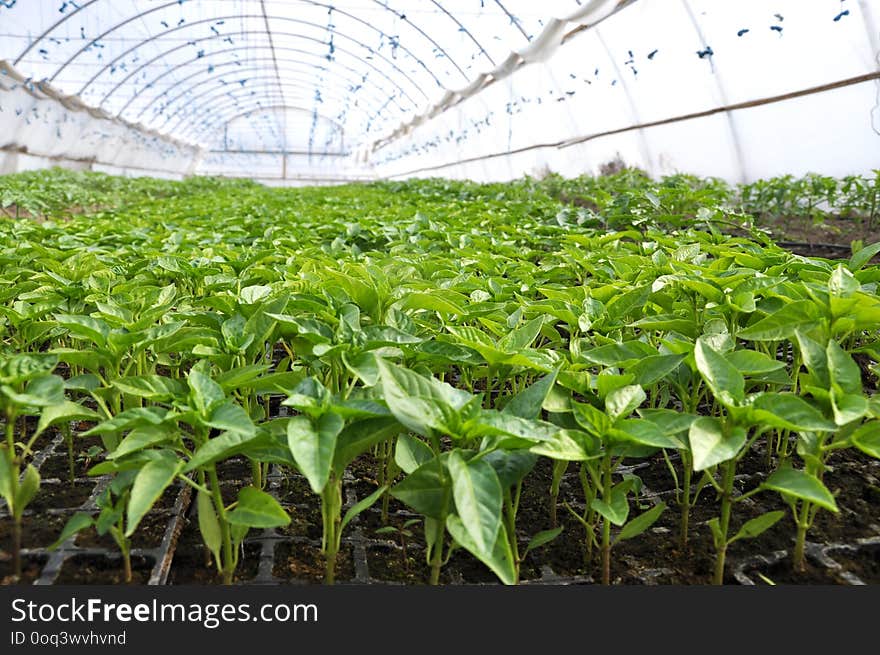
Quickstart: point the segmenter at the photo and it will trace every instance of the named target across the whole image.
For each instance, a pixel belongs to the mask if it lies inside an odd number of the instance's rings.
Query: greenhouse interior
[[[880,579],[880,0],[0,0],[0,579],[4,585],[870,585]]]

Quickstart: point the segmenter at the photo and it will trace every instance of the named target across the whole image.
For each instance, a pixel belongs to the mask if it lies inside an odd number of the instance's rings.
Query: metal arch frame
[[[217,97],[229,96],[229,93],[222,93],[223,89],[219,89],[221,92],[209,98],[191,111],[180,116],[179,120],[170,127],[168,127],[169,123],[185,109],[186,105],[181,106],[174,112],[167,116],[162,124],[155,128],[159,131],[175,132],[186,120],[191,118],[198,112],[204,110],[204,105],[208,104]],[[271,78],[265,76],[261,77],[251,78],[251,82],[261,82],[259,85],[247,87],[247,91],[264,90],[268,87],[262,83],[264,81]],[[217,87],[213,87],[190,99],[190,103],[194,103],[215,91],[219,91]],[[343,104],[345,103],[345,98],[340,98],[336,96],[328,96],[329,100]],[[297,89],[303,88],[288,83],[284,88]]]
[[[188,59],[170,68],[151,80],[139,91],[133,96],[117,114],[120,115],[145,91],[165,76],[192,64],[222,54],[233,52],[238,52],[241,48],[227,48],[223,50],[216,50],[201,57],[196,57],[192,59]],[[172,52],[173,51],[169,50],[135,70],[106,94],[101,100],[100,104],[103,104],[118,89],[129,79],[144,67]],[[414,107],[419,107],[416,103],[405,90],[376,67],[371,66],[370,69],[381,75],[386,79],[401,93],[401,97],[405,97]],[[276,47],[274,49],[280,52],[294,52],[299,54],[318,58],[326,62],[325,57],[314,52],[297,48]],[[356,75],[363,76],[363,71],[359,71],[349,66],[335,62],[338,67]],[[252,52],[258,50],[268,49],[270,45],[253,46],[249,47],[247,51]],[[188,79],[188,76],[174,83],[162,93],[166,93]],[[372,85],[383,93],[387,93],[386,88],[375,83]],[[173,49],[186,48],[189,44],[185,44]],[[230,63],[238,62],[242,60],[231,60]],[[217,64],[217,68],[226,64]],[[291,34],[285,33],[286,36],[294,36]],[[325,67],[325,71],[330,69]],[[346,54],[351,54],[346,51]]]
[[[311,110],[303,107],[282,104],[265,107],[253,108],[225,118],[223,122],[215,124],[213,127],[227,127],[234,121],[243,118],[256,111],[266,112],[279,111],[288,111],[292,110],[305,113],[310,114]],[[344,148],[344,137],[345,131],[341,124],[330,118],[324,115],[318,114],[320,118],[331,123],[339,129],[339,132],[342,136],[342,148],[338,153],[334,152],[325,152],[320,154],[326,155],[339,156],[347,156],[351,153]],[[278,152],[271,152],[271,154],[304,154],[306,153],[294,152],[285,149]],[[234,153],[239,152],[234,150],[222,150],[217,152],[227,152]]]
[[[252,84],[244,87],[240,85],[212,86],[191,98],[188,103],[180,105],[175,111],[165,116],[163,122],[154,128],[160,132],[165,131],[172,133],[179,129],[183,123],[201,113],[210,115],[211,111],[210,103],[225,96],[230,97],[236,97],[231,92],[240,89],[251,92],[256,91],[265,92],[269,86],[263,83],[271,78],[265,75],[249,79]],[[293,91],[300,91],[303,87],[297,85],[303,81],[298,78],[285,84],[283,88]],[[329,101],[344,104],[346,100],[343,96],[326,96]],[[197,103],[207,96],[207,100]],[[248,93],[248,96],[253,96],[253,93]],[[189,108],[189,112],[185,111]]]
[[[436,0],[431,0],[432,4],[436,6],[439,10],[450,18],[458,27],[463,33],[467,35],[478,48],[483,56],[487,58],[493,68],[496,66],[496,63],[489,53],[475,37],[455,15],[451,13]]]
[[[527,42],[530,42],[531,40],[529,36],[522,27],[519,22],[513,14],[504,6],[500,0],[494,0],[494,2],[504,13],[510,20],[511,22],[525,38]]]
[[[206,118],[200,127],[193,133],[192,137],[195,138],[202,135],[205,131],[222,123],[222,116],[220,121],[213,121],[212,123],[210,118]],[[230,99],[234,102],[223,105],[219,110],[215,108],[215,111],[225,111],[226,109],[239,108],[243,105],[239,103],[255,98],[255,96],[248,96],[244,98],[238,98],[233,95]],[[257,100],[257,106],[249,111],[263,108],[258,104],[266,99],[264,95],[260,100]],[[317,114],[317,115],[330,120],[325,114]],[[285,104],[287,101],[286,97],[279,97]],[[372,116],[367,119],[372,121]]]
[[[93,44],[98,42],[106,36],[132,22],[150,14],[167,9],[179,4],[177,0],[173,0],[129,17],[92,39],[75,53],[47,79],[51,84],[67,66],[87,50]],[[363,19],[338,9],[331,5],[322,3],[315,0],[295,0],[313,5],[335,10],[339,14],[344,15],[378,33],[384,35],[383,31]],[[414,56],[409,49],[402,45],[398,47],[423,68],[433,78],[439,87],[444,88],[437,77],[422,60]],[[211,21],[248,18],[262,19],[262,15],[256,15],[219,16],[211,19]],[[150,42],[170,32],[187,27],[191,24],[186,24],[177,28],[167,30],[142,41],[141,44]],[[467,80],[467,77],[459,66],[448,55],[441,47],[440,50]],[[331,31],[325,26],[320,26],[320,29],[349,38],[346,34],[335,30]],[[277,16],[272,16],[272,20],[296,20]]]
[[[217,112],[241,111],[233,116],[245,116],[253,112],[267,110],[278,105],[272,104],[267,105],[261,103],[280,101],[280,104],[287,104],[287,98],[279,93],[273,96],[262,96],[258,98],[231,98],[231,102],[221,105]],[[207,133],[231,120],[226,113],[222,113],[218,116],[204,118],[200,124],[196,123],[196,128],[191,134],[191,138],[197,141]],[[323,120],[334,121],[334,126],[337,122],[325,114],[315,113]],[[255,101],[255,105],[244,109],[246,101]],[[343,130],[342,134],[344,139],[345,132]]]
[[[247,98],[232,98],[232,102],[227,103],[219,106],[216,111],[220,115],[218,120],[208,119],[193,132],[192,136],[195,141],[209,131],[226,124],[233,118],[244,116],[257,111],[267,111],[280,106],[292,107],[294,105],[288,105],[285,97],[279,93],[273,96],[262,96],[255,100],[254,106],[244,109],[241,103],[251,99]],[[315,115],[337,126],[338,122],[324,114],[317,113]],[[266,102],[275,103],[280,100],[280,104],[260,104]],[[228,111],[237,111],[240,113],[229,115]]]
[[[88,0],[84,5],[74,5],[74,10],[59,20],[53,23],[41,34],[28,45],[16,59],[13,65],[17,66],[19,62],[27,56],[30,51],[49,36],[55,29],[80,12],[87,9],[99,0]],[[494,66],[495,64],[488,52],[476,39],[470,31],[451,13],[444,7],[438,4],[435,0],[430,1],[447,16],[452,19],[459,28],[462,29],[480,50],[480,51]],[[495,3],[513,23],[519,27],[520,32],[528,39],[528,35],[523,31],[521,26],[514,20],[512,15],[503,4],[499,0],[495,0]],[[321,6],[336,10],[340,14],[348,16],[365,24],[362,20],[336,8],[322,3],[312,2],[309,0],[299,0],[302,2],[309,2],[309,4]],[[397,13],[394,9],[376,0],[373,1],[388,12]],[[462,75],[466,78],[464,71],[451,59],[449,59]],[[142,12],[134,18],[142,16],[149,12]],[[415,23],[406,19],[413,27],[417,27]],[[440,48],[441,52],[448,58],[444,49]],[[435,77],[435,81],[439,82]]]
[[[199,82],[188,87],[163,104],[163,111],[168,109],[173,106],[187,94],[204,85],[219,80],[221,85],[223,74],[210,76],[204,79]],[[264,68],[245,67],[241,68],[240,72],[243,74],[247,73],[252,74],[265,72]],[[140,120],[143,115],[161,96],[156,96],[141,111],[134,120]],[[375,96],[365,95],[371,108],[380,102]],[[298,73],[307,73],[315,68],[290,68],[286,70]],[[181,83],[200,75],[205,75],[207,71],[199,71],[181,80]],[[252,60],[248,63],[267,62],[272,62],[272,58],[261,58],[263,59]],[[350,80],[339,75],[338,77],[343,81],[350,84]],[[219,65],[218,67],[235,65],[231,62]],[[262,79],[254,77],[249,79]]]
[[[414,80],[404,71],[390,60],[365,43],[347,35],[339,33],[339,35],[371,53],[376,55],[404,78],[427,100],[428,96]],[[153,39],[139,42],[106,64],[76,93],[80,96],[107,70],[122,59]],[[234,16],[216,17],[193,22],[167,30],[163,35],[198,25],[213,23],[219,20],[231,20],[235,18],[260,18],[254,14],[250,16]],[[181,45],[166,51],[157,57],[152,59],[135,69],[114,88],[111,93],[133,75],[162,57],[183,48],[190,47],[190,41]],[[258,30],[247,30],[238,32],[230,32],[223,35],[214,35],[193,40],[194,44],[216,39],[222,37],[243,36],[266,33]],[[326,45],[324,41],[305,35],[287,32],[275,32],[280,36],[286,36],[299,38]],[[282,19],[316,28],[326,32],[326,27],[314,23],[292,19]],[[372,64],[368,64],[370,68],[376,70],[395,86],[402,87],[391,79],[388,75]],[[347,49],[336,48],[355,59],[362,59]],[[105,100],[109,93],[101,102]]]
[[[456,69],[465,81],[469,81],[469,77],[453,58],[452,59],[443,47],[439,45],[436,41],[417,25],[408,19],[405,14],[400,13],[389,6],[385,3],[378,0],[373,0],[373,4],[378,5],[396,15],[402,21],[410,25],[420,34],[432,44]],[[321,3],[313,2],[313,0],[299,0],[299,1],[321,6]],[[330,8],[332,12],[334,10],[346,16],[346,13],[339,10],[331,5]]]

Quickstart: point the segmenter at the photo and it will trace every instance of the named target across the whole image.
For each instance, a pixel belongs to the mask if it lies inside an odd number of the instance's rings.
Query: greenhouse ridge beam
[[[231,98],[232,102],[222,104],[215,108],[215,115],[210,118],[210,122],[206,122],[199,126],[193,133],[193,138],[201,138],[204,134],[225,124],[230,118],[221,112],[234,111],[241,111],[240,115],[247,115],[251,113],[267,110],[272,107],[278,108],[279,104],[286,102],[285,97],[279,94],[274,95],[238,97]],[[318,115],[322,120],[333,121],[329,117]],[[252,106],[245,108],[247,102],[253,102]],[[272,89],[272,85],[266,85],[266,90]],[[265,102],[271,102],[277,104],[261,104]]]
[[[250,78],[250,82],[260,82],[261,84],[235,88],[217,87],[209,88],[190,99],[190,104],[182,104],[171,114],[166,117],[164,123],[159,127],[159,131],[165,131],[167,127],[175,118],[179,118],[166,132],[172,133],[187,121],[199,116],[211,117],[214,111],[211,103],[224,97],[235,97],[243,91],[249,92],[254,91],[263,91],[272,86],[278,86],[264,83],[274,81],[274,76],[269,75]],[[192,107],[190,113],[185,113],[191,104],[205,97],[210,96],[206,101],[197,106]],[[336,101],[343,102],[344,98],[328,95],[328,98]],[[285,84],[283,88],[296,89],[302,88],[291,84]],[[291,78],[291,81],[302,82],[302,78]],[[248,93],[247,97],[255,97],[253,93]]]
[[[389,178],[404,177],[424,172],[439,170],[449,167],[504,157],[540,149],[562,149],[609,136],[702,118],[726,112],[745,110],[827,92],[846,87],[880,80],[880,70],[847,79],[780,95],[728,105],[645,123],[633,125],[570,139],[549,143],[535,144],[514,149],[466,158],[446,163],[413,169],[404,172],[391,174]]]
[[[208,77],[194,84],[187,86],[185,90],[169,99],[163,106],[167,110],[180,100],[188,101],[191,99],[183,97],[204,85],[214,83],[216,88],[222,88],[237,83],[237,80],[224,84],[221,76]],[[229,62],[222,64],[218,64],[216,68],[235,66],[234,71],[241,75],[265,72],[265,68],[256,68],[243,66],[236,66],[235,62]],[[307,75],[315,68],[306,66],[304,67],[291,67],[287,69],[289,75],[293,73],[301,73]],[[367,107],[380,106],[382,99],[365,93],[365,98],[368,102]],[[186,77],[169,89],[177,87],[181,84],[201,75],[205,75],[205,71],[199,71]],[[159,96],[150,101],[138,114],[136,120],[140,120],[147,110],[159,100]],[[348,84],[353,83],[350,79],[332,71],[327,71],[331,76]],[[269,63],[272,59],[252,59],[247,62],[250,64]],[[302,64],[296,60],[282,60],[292,64]],[[258,78],[248,77],[249,82]],[[284,83],[279,80],[279,89]]]
[[[265,0],[260,0],[261,14],[262,12],[267,37],[269,41],[269,45],[271,52],[271,56],[279,91],[284,95],[279,68],[277,55],[266,9]],[[282,146],[283,150],[287,150],[287,131],[286,112],[285,117],[281,126],[282,132]]]
[[[141,109],[137,116],[136,120],[140,120],[145,113],[168,92],[200,76],[205,75],[205,71],[199,71],[184,78],[170,87],[167,91],[153,99]],[[185,92],[175,95],[164,104],[166,109],[171,106],[187,93],[204,84],[211,82],[217,82],[218,77],[210,77],[188,87]],[[264,68],[249,68],[239,65],[235,61],[216,65],[216,69],[232,67],[234,71],[243,74],[250,74],[264,71]],[[313,70],[298,60],[281,60],[289,64],[302,64],[301,68],[290,66],[287,70],[294,73],[306,73]],[[337,72],[327,71],[328,74],[348,84],[353,84],[352,80]],[[364,96],[367,101],[377,105],[381,104],[381,99],[365,92]],[[268,63],[272,60],[262,58],[248,60],[250,64]]]
[[[189,59],[176,65],[152,80],[134,94],[131,100],[119,111],[120,116],[131,103],[145,92],[149,86],[166,75],[187,66],[215,55],[232,52],[238,52],[241,48],[228,48],[210,53],[200,58]],[[131,78],[149,65],[175,51],[190,46],[186,43],[161,53],[153,59],[143,64],[134,70],[105,95],[101,101],[101,105]],[[382,70],[370,62],[368,68],[384,78],[394,87],[414,106],[418,106],[416,102],[403,87],[393,80]],[[324,60],[324,57],[316,53],[297,48],[275,48],[279,51],[299,53]],[[283,32],[278,35],[321,43],[321,41],[305,35],[292,32]],[[236,36],[248,36],[263,33],[252,31],[230,32]],[[341,64],[334,62],[338,66],[363,77],[363,72]],[[337,50],[355,58],[359,57],[354,53],[339,46],[335,46]],[[389,93],[384,88],[373,82],[373,86],[383,93]],[[208,41],[218,38],[215,36],[210,36],[196,41]],[[97,77],[96,75],[89,84],[94,82]]]
[[[89,40],[88,44],[75,53],[55,71],[49,80],[53,81],[71,62],[85,52],[93,43],[97,42],[118,29],[149,14],[177,5],[175,1],[152,8],[117,24],[94,39]],[[262,19],[261,15],[250,14],[246,15],[235,15],[220,16],[200,21],[196,21],[177,27],[168,29],[140,42],[127,52],[130,52],[144,44],[154,41],[170,33],[189,28],[195,25],[220,20],[253,19]],[[399,49],[404,52],[425,70],[440,88],[444,87],[435,73],[418,57],[404,45],[399,45]],[[334,8],[337,13],[348,17],[382,36],[383,32],[370,23],[351,14]],[[326,26],[275,15],[269,17],[274,21],[278,20],[306,24],[316,27],[322,30],[327,30]],[[338,32],[334,30],[333,33],[358,43],[362,45],[374,54],[378,54],[374,49],[361,43],[343,32]],[[299,0],[313,5],[331,9],[332,5],[317,2],[310,0]],[[458,67],[451,58],[449,62]],[[463,77],[467,78],[462,71]]]

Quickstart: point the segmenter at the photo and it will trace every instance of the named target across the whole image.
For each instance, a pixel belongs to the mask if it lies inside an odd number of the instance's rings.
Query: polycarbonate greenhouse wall
[[[253,177],[275,183],[319,183],[387,177],[440,176],[486,180],[503,180],[550,171],[571,175],[594,172],[616,159],[658,175],[681,171],[741,181],[788,173],[852,174],[880,167],[880,0],[327,0],[0,0],[0,173],[55,164],[121,173],[179,176],[195,173]]]

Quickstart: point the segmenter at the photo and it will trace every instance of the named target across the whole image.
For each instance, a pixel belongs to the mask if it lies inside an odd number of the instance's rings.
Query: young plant
[[[124,581],[129,584],[132,580],[131,551],[131,533],[126,526],[126,509],[128,505],[133,484],[138,473],[135,469],[119,472],[96,501],[99,511],[97,518],[86,512],[77,512],[68,521],[57,540],[49,549],[54,550],[81,531],[93,527],[100,537],[109,533],[119,549],[123,560]]]
[[[21,420],[20,432],[16,435],[16,424],[19,418],[37,414],[42,409],[65,403],[63,379],[49,373],[58,361],[53,357],[19,354],[5,357],[0,362],[0,409],[5,419],[5,440],[0,449],[0,495],[6,502],[13,521],[13,541],[12,546],[13,574],[17,580],[22,573],[21,552],[22,517],[25,509],[37,494],[40,484],[40,476],[33,464],[27,462],[39,432],[29,437],[25,430],[26,422]]]
[[[386,492],[386,487],[381,487],[354,505],[343,515],[343,477],[346,467],[359,456],[375,446],[392,438],[399,432],[400,427],[383,406],[367,400],[344,400],[334,396],[316,378],[308,378],[295,388],[284,404],[302,412],[287,422],[287,441],[296,466],[308,481],[314,493],[320,495],[323,530],[322,535],[322,551],[325,561],[325,584],[334,584],[337,555],[341,546],[343,530],[356,516],[373,505]]]

